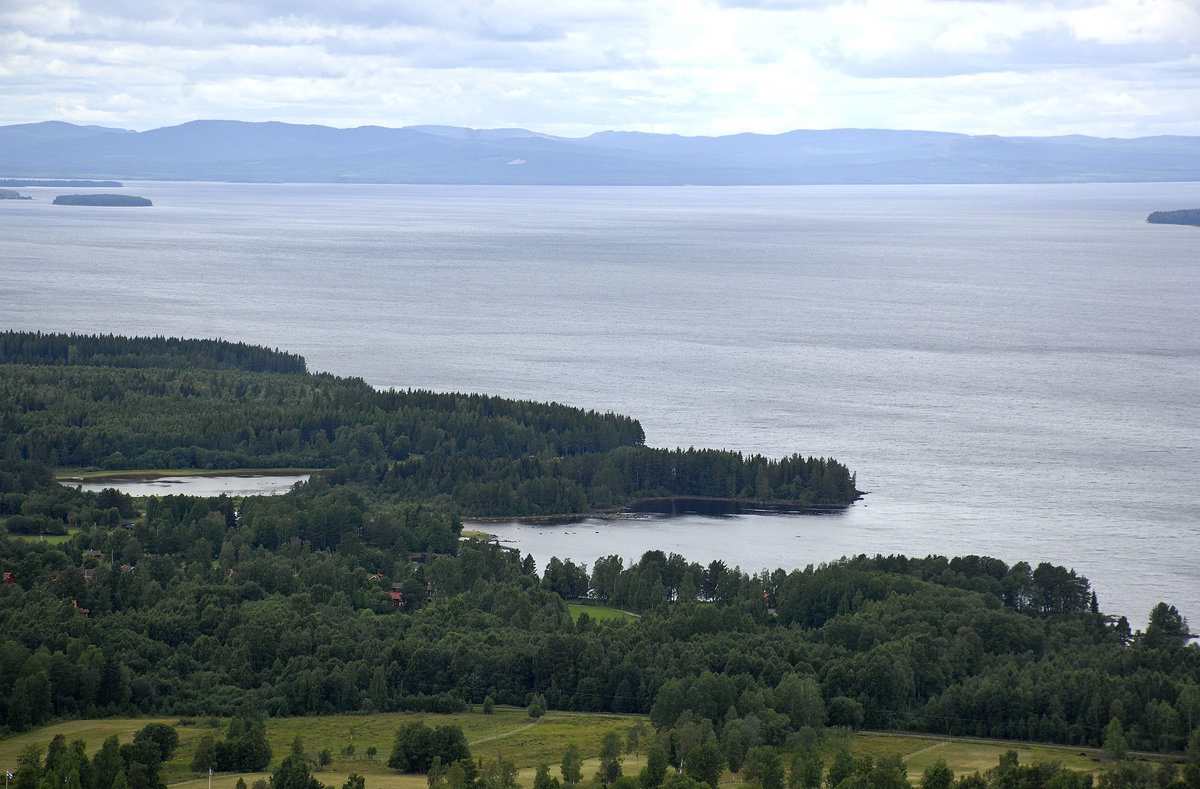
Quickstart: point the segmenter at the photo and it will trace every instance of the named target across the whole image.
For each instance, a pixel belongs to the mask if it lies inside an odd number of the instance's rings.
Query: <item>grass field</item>
[[[534,722],[523,709],[497,708],[490,716],[477,711],[452,715],[387,714],[269,719],[267,731],[275,766],[290,750],[295,737],[300,736],[306,752],[313,757],[327,747],[334,756],[333,764],[315,775],[324,784],[339,788],[350,772],[365,776],[369,789],[427,789],[424,776],[403,776],[385,766],[396,730],[405,720],[422,719],[430,725],[460,725],[475,757],[490,760],[502,755],[520,768],[520,785],[531,787],[537,764],[544,762],[552,765],[554,775],[568,744],[576,743],[585,759],[584,776],[591,776],[598,768],[598,754],[603,736],[612,729],[624,735],[637,719],[631,716],[552,712]],[[1021,765],[1055,762],[1071,770],[1093,772],[1102,768],[1097,752],[1076,748],[897,735],[861,733],[829,736],[818,747],[827,764],[843,745],[854,754],[878,758],[899,755],[904,761],[910,781],[917,784],[926,768],[942,757],[958,776],[994,768],[1004,750],[1017,750]],[[62,733],[69,742],[82,738],[93,755],[107,737],[116,734],[124,742],[131,742],[134,733],[152,721],[175,725],[181,741],[175,757],[163,769],[163,777],[172,789],[209,789],[209,776],[197,776],[188,769],[199,741],[205,734],[221,738],[229,721],[198,719],[194,725],[177,725],[177,719],[148,718],[72,721],[0,739],[0,769],[16,770],[18,754],[31,742],[45,747],[56,733]],[[211,789],[233,789],[239,776],[250,786],[258,778],[268,778],[270,773],[253,774],[222,774],[212,777]],[[628,775],[636,772],[633,755],[627,755],[625,769]],[[738,778],[726,772],[724,782],[736,789]],[[374,759],[365,754],[371,745],[378,750]],[[354,754],[349,756],[347,746],[354,744]]]
[[[477,530],[468,529],[464,529],[460,535],[462,539],[474,539],[487,541],[493,537],[489,533]]]
[[[62,535],[39,535],[9,534],[5,536],[15,539],[30,541],[41,541],[53,545],[62,544],[66,542],[75,534],[80,530],[77,529],[68,529],[68,534]]]
[[[523,709],[497,708],[491,716],[476,712],[448,715],[387,714],[269,719],[267,729],[274,765],[289,752],[296,736],[300,735],[306,752],[314,756],[327,747],[335,759],[318,777],[323,783],[339,786],[352,771],[368,778],[369,789],[425,789],[425,776],[403,776],[385,766],[397,728],[406,720],[423,719],[430,725],[460,725],[476,758],[492,759],[501,754],[521,768],[521,784],[530,787],[536,767],[542,760],[557,766],[568,744],[575,743],[585,758],[585,769],[595,772],[602,738],[610,729],[624,733],[633,723],[632,717],[594,714],[550,713],[534,722]],[[81,738],[93,756],[107,737],[116,734],[123,743],[131,741],[134,734],[150,722],[178,724],[178,718],[131,718],[65,722],[0,740],[0,769],[16,770],[18,754],[31,742],[45,747],[58,732],[70,742]],[[205,719],[197,719],[195,725],[175,726],[181,740],[175,757],[162,768],[163,779],[175,789],[208,789],[208,776],[198,777],[188,769],[197,745],[204,735],[223,737],[228,720],[220,720],[215,728]],[[212,789],[233,789],[239,775],[214,775]],[[247,784],[270,774],[242,774]],[[372,745],[378,750],[374,759],[367,758],[366,751]],[[346,755],[348,745],[354,744],[354,756]]]
[[[630,620],[638,618],[636,614],[608,607],[586,604],[569,604],[568,608],[574,621],[578,621],[581,613],[586,612],[591,619],[599,621],[618,620]]]
[[[868,753],[877,758],[881,756],[900,755],[906,765],[910,780],[919,781],[924,770],[941,758],[954,770],[956,777],[995,767],[1001,754],[1009,750],[1015,750],[1022,765],[1056,763],[1067,769],[1083,772],[1095,772],[1101,768],[1100,756],[1095,750],[1019,743],[1004,743],[865,733],[852,736],[850,744],[852,753]]]

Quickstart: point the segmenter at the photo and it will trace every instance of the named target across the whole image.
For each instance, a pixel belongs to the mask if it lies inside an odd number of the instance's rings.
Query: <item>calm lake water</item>
[[[150,478],[111,477],[98,482],[74,483],[70,481],[63,481],[67,485],[79,487],[86,491],[100,491],[106,488],[114,488],[134,496],[148,496],[185,495],[215,497],[223,494],[232,497],[255,495],[278,495],[288,492],[296,483],[308,481],[310,475],[306,474],[284,475],[165,476]]]
[[[553,554],[588,563],[613,552],[631,561],[653,546],[703,562],[719,557],[746,570],[801,566],[857,553],[978,554],[1070,566],[1092,579],[1103,609],[1143,626],[1154,602],[1167,599],[1200,624],[1200,228],[1145,224],[1149,211],[1200,206],[1198,184],[707,188],[577,188],[135,183],[125,190],[154,200],[153,209],[102,209],[48,205],[56,190],[27,189],[37,200],[0,202],[0,318],[5,328],[219,337],[303,353],[311,369],[360,376],[376,386],[493,393],[623,412],[641,419],[650,445],[723,447],[777,456],[794,452],[836,457],[855,470],[867,497],[840,515],[591,522],[553,529],[509,524],[490,528],[540,561]]]

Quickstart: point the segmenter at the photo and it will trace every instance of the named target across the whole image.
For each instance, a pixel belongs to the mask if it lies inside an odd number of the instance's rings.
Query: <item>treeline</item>
[[[316,551],[292,526],[302,510],[289,496],[247,500],[239,516],[221,500],[170,497],[150,503],[148,517],[133,529],[89,527],[59,546],[9,537],[0,540],[0,563],[16,580],[0,588],[0,724],[15,731],[57,718],[116,714],[229,715],[249,699],[270,715],[401,710],[452,711],[485,701],[522,705],[538,694],[554,709],[647,713],[660,728],[688,719],[719,732],[732,720],[741,720],[774,747],[807,729],[835,725],[1101,745],[1106,725],[1119,718],[1131,748],[1179,751],[1200,724],[1200,649],[1187,645],[1187,624],[1171,606],[1158,606],[1142,633],[1097,611],[1087,580],[1059,566],[1015,564],[979,557],[858,557],[816,567],[755,573],[652,551],[630,565],[612,556],[589,567],[555,559],[544,569],[496,545],[468,541],[455,553],[397,553],[401,542],[439,547],[456,526],[440,513],[411,505],[381,527],[378,508],[346,523],[337,546]],[[633,623],[601,625],[584,615],[573,623],[564,596],[607,600],[642,613]],[[309,503],[350,512],[354,491],[329,491]]]
[[[160,336],[131,338],[115,335],[93,335],[6,331],[0,333],[0,364],[94,365],[139,368],[163,367],[201,369],[232,369],[259,372],[304,373],[308,370],[302,356],[252,345],[216,340],[172,338]]]
[[[93,757],[89,758],[86,743],[77,739],[68,744],[64,735],[56,734],[43,753],[40,744],[31,743],[23,748],[18,758],[15,773],[9,772],[14,789],[44,789],[48,787],[68,787],[72,789],[166,789],[159,773],[162,763],[172,760],[179,742],[178,733],[169,725],[154,723],[146,726],[135,734],[131,743],[122,744],[116,735],[108,737]]]
[[[60,366],[13,364],[0,366],[0,457],[38,461],[49,465],[114,469],[150,468],[322,467],[346,463],[405,459],[414,454],[437,457],[465,454],[481,458],[512,458],[539,454],[551,456],[604,451],[645,440],[640,424],[630,418],[567,407],[473,396],[419,392],[377,392],[360,380],[321,375],[282,374],[181,368],[121,368],[81,365]]]
[[[443,496],[454,502],[467,516],[484,517],[577,513],[622,506],[640,499],[680,497],[750,500],[767,503],[781,501],[797,506],[844,506],[859,497],[853,473],[833,459],[794,456],[778,460],[728,451],[655,449],[631,445],[606,452],[560,457],[487,460],[467,454],[444,457],[425,457],[397,463],[385,469],[363,469],[367,477],[374,476],[381,488],[410,500],[434,501]],[[327,479],[352,481],[364,477],[349,470],[337,470]]]
[[[114,489],[86,493],[58,484],[49,468],[37,462],[0,459],[0,517],[7,533],[33,535],[65,535],[69,527],[80,523],[110,525],[116,524],[120,519],[135,517],[139,514],[131,497]]]

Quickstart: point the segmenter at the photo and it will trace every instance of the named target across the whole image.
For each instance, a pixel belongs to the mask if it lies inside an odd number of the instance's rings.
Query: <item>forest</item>
[[[573,514],[623,506],[638,499],[683,496],[790,502],[798,506],[841,507],[859,497],[853,473],[833,459],[794,456],[777,460],[718,450],[666,450],[647,447],[641,425],[629,416],[474,394],[439,394],[426,391],[377,391],[361,380],[308,372],[301,356],[217,341],[51,335],[8,332],[0,335],[0,458],[37,461],[53,468],[160,469],[310,468],[328,470],[332,481],[353,482],[399,500],[431,504],[477,517]]]
[[[0,519],[0,728],[15,733],[60,719],[131,715],[268,717],[405,710],[447,713],[489,703],[648,715],[670,764],[683,764],[682,751],[709,744],[722,765],[741,764],[755,748],[792,749],[828,727],[883,729],[1103,747],[1117,728],[1128,748],[1173,753],[1200,750],[1200,653],[1181,614],[1166,601],[1152,609],[1143,628],[1104,614],[1089,581],[1067,567],[973,556],[855,556],[822,565],[754,571],[652,550],[633,561],[613,554],[588,566],[554,558],[545,567],[489,541],[461,538],[465,514],[574,512],[643,495],[723,495],[843,504],[855,495],[852,474],[835,461],[647,448],[636,420],[561,406],[424,392],[375,392],[360,381],[307,373],[298,357],[206,341],[192,347],[169,340],[9,335],[0,344],[10,358],[0,371]],[[85,492],[54,480],[60,466],[126,468],[158,457],[265,460],[322,468],[286,495],[240,499],[167,496],[136,499],[117,491]],[[581,601],[636,613],[630,620],[573,619],[567,605]]]

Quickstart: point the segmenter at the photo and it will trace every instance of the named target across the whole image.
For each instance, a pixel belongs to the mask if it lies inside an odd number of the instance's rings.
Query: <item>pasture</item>
[[[476,710],[450,715],[403,713],[282,718],[267,720],[267,733],[274,767],[289,752],[297,736],[314,764],[320,751],[328,749],[334,758],[331,764],[314,775],[324,784],[339,788],[351,772],[365,776],[369,789],[425,789],[425,776],[401,775],[386,766],[396,729],[406,720],[422,719],[431,726],[454,725],[462,728],[475,758],[489,760],[502,756],[518,765],[521,786],[531,787],[537,764],[549,763],[555,776],[567,745],[576,744],[585,760],[584,775],[589,778],[597,770],[600,745],[605,733],[616,730],[623,738],[638,717],[587,713],[551,712],[533,721],[524,709],[498,707],[490,716]],[[1002,752],[1015,749],[1022,765],[1055,762],[1070,770],[1096,772],[1103,766],[1098,752],[1090,749],[883,733],[849,733],[832,730],[816,746],[828,765],[840,747],[848,747],[852,754],[878,757],[901,756],[911,783],[918,784],[923,771],[941,757],[960,776],[995,767]],[[174,725],[181,741],[173,759],[162,768],[162,776],[172,789],[209,789],[209,776],[193,773],[189,766],[199,742],[204,736],[224,737],[228,719],[198,719],[185,725],[175,718],[118,718],[64,722],[0,739],[0,768],[16,771],[18,754],[32,742],[44,748],[58,732],[69,741],[84,740],[89,754],[95,754],[108,736],[117,735],[124,744],[141,728],[152,722]],[[239,776],[249,785],[271,773],[214,774],[211,789],[233,789]],[[635,755],[625,756],[625,774],[636,774]],[[722,779],[733,789],[740,784],[738,777],[727,772]],[[645,737],[650,733],[648,722],[643,719]]]

